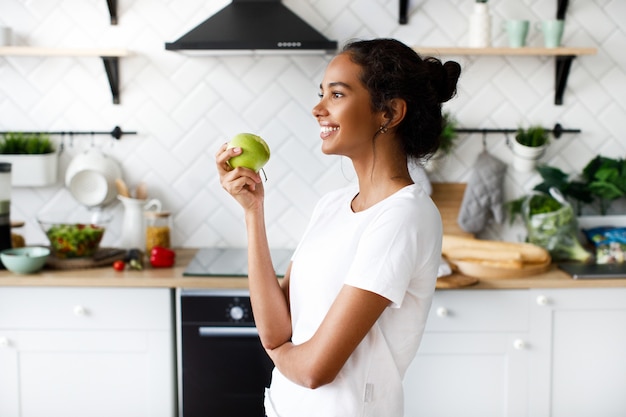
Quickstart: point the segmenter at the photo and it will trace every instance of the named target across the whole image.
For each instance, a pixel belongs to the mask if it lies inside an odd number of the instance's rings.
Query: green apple
[[[232,138],[228,144],[228,148],[240,147],[243,150],[241,154],[231,158],[228,162],[230,166],[234,168],[242,166],[253,170],[257,172],[267,163],[270,157],[270,149],[266,142],[259,136],[249,133],[239,133]]]

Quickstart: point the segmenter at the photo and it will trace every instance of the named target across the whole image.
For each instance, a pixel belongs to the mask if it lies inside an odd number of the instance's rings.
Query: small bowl
[[[101,240],[112,217],[101,212],[85,213],[80,214],[80,209],[72,213],[50,213],[40,214],[37,219],[42,229],[49,240],[51,252],[55,257],[63,259],[91,257],[96,253],[99,248]]]
[[[26,247],[7,249],[0,252],[0,259],[6,269],[17,274],[31,274],[39,271],[44,265],[50,253],[49,248],[43,247],[32,246],[30,247]]]

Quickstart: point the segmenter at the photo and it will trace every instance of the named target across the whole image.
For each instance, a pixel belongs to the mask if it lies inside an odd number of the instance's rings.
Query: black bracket
[[[563,20],[565,19],[566,11],[567,13],[568,4],[568,0],[558,0],[557,7],[556,19]]]
[[[567,82],[572,62],[575,56],[557,56],[555,64],[555,102],[554,100],[555,105],[563,105],[563,96]]]
[[[120,104],[119,91],[119,61],[118,57],[102,56],[101,58],[103,62],[109,83],[113,99],[113,104]]]
[[[404,24],[408,23],[408,0],[400,0],[399,15],[399,22],[400,24]]]
[[[117,11],[117,0],[107,0],[107,3],[110,15],[110,19],[111,25],[117,25],[117,18],[118,20]]]

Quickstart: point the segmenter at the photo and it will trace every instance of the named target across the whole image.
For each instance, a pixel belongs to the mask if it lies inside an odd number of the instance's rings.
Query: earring
[[[382,124],[379,129],[379,132],[384,133],[382,134],[387,133],[388,129],[386,126],[382,126]]]

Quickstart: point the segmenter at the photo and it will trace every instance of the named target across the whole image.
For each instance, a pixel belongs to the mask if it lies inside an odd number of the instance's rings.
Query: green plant
[[[618,199],[626,197],[626,159],[614,159],[598,155],[587,163],[581,174],[569,175],[558,168],[545,165],[536,168],[544,181],[537,185],[532,190],[548,194],[551,188],[556,188],[573,206],[577,215],[581,214],[584,206],[597,205],[601,215],[605,215],[611,203]],[[507,202],[507,210],[511,223],[521,212],[521,204],[525,197]]]
[[[42,133],[9,132],[3,135],[3,139],[0,143],[0,154],[46,154],[54,152],[54,146],[50,139],[48,134]]]
[[[549,139],[548,132],[543,128],[539,126],[532,126],[526,129],[519,128],[516,133],[515,137],[516,141],[522,145],[532,147],[537,147],[549,144]]]
[[[589,191],[599,204],[601,214],[605,215],[609,207],[612,202],[620,198],[626,197],[626,160],[609,158],[598,155],[587,164],[583,170],[582,175]]]
[[[443,155],[449,154],[453,148],[458,135],[456,131],[457,123],[456,119],[448,112],[444,112],[442,115],[443,127],[440,137],[440,144],[439,149]]]

